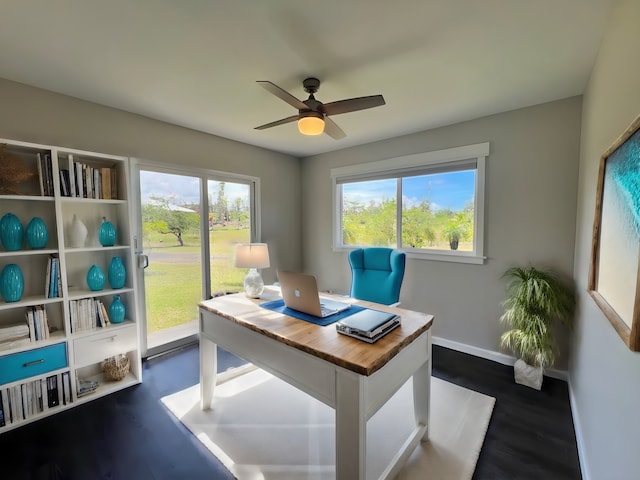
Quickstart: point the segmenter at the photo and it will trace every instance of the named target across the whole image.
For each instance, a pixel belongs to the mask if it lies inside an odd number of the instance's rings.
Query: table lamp
[[[270,266],[268,247],[266,243],[252,243],[248,244],[240,244],[236,246],[235,257],[235,266],[238,268],[250,268],[244,280],[244,288],[246,296],[252,298],[259,298],[264,289],[264,283],[260,273],[258,272],[257,268],[266,268]]]

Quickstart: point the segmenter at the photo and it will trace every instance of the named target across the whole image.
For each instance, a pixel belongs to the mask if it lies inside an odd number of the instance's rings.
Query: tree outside
[[[147,331],[152,333],[190,321],[197,318],[197,305],[202,299],[201,239],[199,205],[188,204],[176,205],[161,197],[152,196],[142,206],[143,241],[145,252],[150,256],[150,264],[145,271],[145,288],[147,312]],[[210,201],[208,242],[210,247],[211,292],[241,291],[246,271],[234,267],[235,244],[250,241],[250,215],[248,202],[238,198],[229,200],[225,193],[224,182],[216,182],[220,187],[215,201]]]

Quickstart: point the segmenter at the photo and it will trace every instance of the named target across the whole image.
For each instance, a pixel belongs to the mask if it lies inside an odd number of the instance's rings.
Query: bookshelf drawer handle
[[[117,337],[118,336],[114,335],[106,338],[93,340],[94,343],[113,342],[114,342]]]
[[[38,364],[44,363],[45,361],[45,359],[43,358],[41,359],[40,359],[29,362],[23,364],[23,367],[27,367],[32,366]]]

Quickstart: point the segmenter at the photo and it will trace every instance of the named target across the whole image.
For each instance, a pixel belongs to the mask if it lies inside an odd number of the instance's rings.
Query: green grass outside
[[[202,298],[201,264],[194,262],[189,263],[153,261],[145,271],[145,285],[147,316],[147,331],[151,333],[197,319],[197,304]],[[210,232],[211,258],[211,292],[226,291],[241,291],[246,270],[233,267],[235,244],[249,241],[249,229],[216,229]],[[153,233],[145,241],[145,249],[179,254],[200,253],[200,236],[195,234],[183,234],[184,247],[179,246],[174,235]]]

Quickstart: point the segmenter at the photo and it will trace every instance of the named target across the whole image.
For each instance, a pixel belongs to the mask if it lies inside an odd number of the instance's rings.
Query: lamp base
[[[247,297],[252,298],[259,298],[264,290],[264,283],[261,275],[256,268],[250,268],[249,271],[244,279],[244,290]]]

